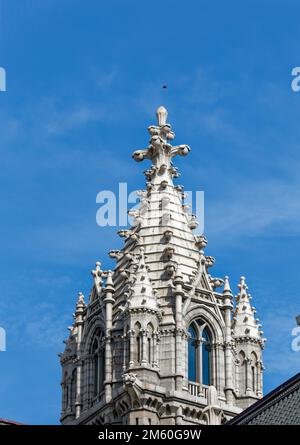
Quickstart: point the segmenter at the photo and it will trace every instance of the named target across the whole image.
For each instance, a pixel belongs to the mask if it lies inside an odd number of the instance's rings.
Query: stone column
[[[202,341],[200,340],[195,340],[196,346],[196,351],[197,355],[196,360],[196,382],[200,383],[199,384],[199,388],[201,394],[202,392],[202,387],[203,383],[202,378]]]
[[[91,355],[89,355],[86,360],[86,408],[90,407],[91,395],[92,375],[92,360],[90,356]]]
[[[134,357],[135,349],[135,332],[134,330],[130,330],[128,333],[130,341],[130,345],[129,350],[130,348],[129,366],[130,368],[134,367],[135,363]]]
[[[81,386],[82,384],[81,379],[81,375],[82,367],[80,363],[77,367],[76,378],[77,376],[76,387],[76,391],[75,410],[75,415],[77,419],[80,416],[81,412],[82,405],[81,394]]]
[[[182,406],[180,406],[177,408],[176,415],[176,425],[182,425],[183,423],[183,411]]]
[[[66,411],[69,412],[71,409],[71,380],[72,379],[68,378],[66,388],[67,386],[67,407]]]
[[[216,388],[217,386],[217,382],[216,367],[216,363],[218,359],[217,352],[217,348],[216,343],[215,341],[210,343],[210,384],[215,386]]]
[[[94,378],[93,373],[93,359],[90,355],[88,358],[88,373],[87,382],[88,380],[87,389],[87,398],[88,408],[89,406],[90,408],[93,395],[92,390]]]
[[[78,298],[76,306],[75,319],[75,325],[77,329],[76,343],[76,347],[77,361],[78,362],[76,374],[75,402],[75,417],[77,418],[80,416],[82,407],[82,362],[81,353],[82,355],[81,348],[82,337],[83,321],[83,312],[86,306],[83,295],[80,291]]]
[[[260,397],[262,397],[263,377],[263,366],[262,361],[258,361],[257,366],[257,395]]]
[[[225,331],[225,385],[224,392],[225,390],[226,399],[229,404],[232,404],[234,397],[233,392],[234,388],[233,383],[233,366],[232,359],[233,361],[232,350],[232,344],[231,325],[232,301],[233,296],[230,289],[228,277],[226,275],[225,280],[223,293],[224,301],[224,305]]]
[[[123,353],[123,371],[125,372],[128,366],[129,366],[130,356],[130,346],[129,333],[127,330],[122,337],[124,346]]]
[[[143,366],[147,365],[148,361],[147,358],[147,330],[143,329],[141,331],[141,342],[142,340],[141,347],[141,365]]]
[[[153,335],[153,358],[152,365],[154,368],[158,368],[158,335],[159,334],[155,333]]]
[[[84,357],[83,362],[83,371],[84,369],[83,376],[83,381],[82,394],[83,410],[85,410],[87,406],[87,359],[88,358]]]
[[[223,377],[224,371],[224,354],[223,345],[218,341],[214,344],[215,350],[215,361],[214,365],[215,379],[216,379],[214,385],[216,388],[219,394],[221,394],[223,390],[222,383],[222,379],[224,382],[224,375]]]
[[[62,416],[65,413],[66,409],[66,386],[64,382],[61,384],[62,390]]]
[[[86,400],[87,382],[86,376],[87,370],[86,359],[84,356],[82,363],[82,374],[81,378],[82,382],[82,409],[83,411],[86,407]]]
[[[252,394],[252,388],[251,384],[252,380],[251,363],[251,360],[252,359],[248,358],[245,360],[246,364],[246,394]]]
[[[239,366],[237,362],[235,364],[235,391],[239,392],[240,391],[239,384]]]
[[[111,340],[112,318],[112,311],[114,300],[113,296],[114,290],[112,279],[112,272],[108,270],[107,275],[106,285],[104,291],[105,296],[103,301],[105,305],[106,320],[105,341],[105,383],[104,381],[105,389],[105,397],[106,403],[109,403],[112,397],[112,349]]]
[[[175,289],[174,293],[175,297],[175,320],[176,324],[175,335],[175,380],[175,387],[179,392],[182,388],[183,378],[184,377],[183,373],[182,364],[185,357],[182,356],[182,335],[183,331],[182,320],[182,299],[184,294],[183,287],[183,278],[181,274],[178,270],[173,282],[175,286]]]
[[[175,384],[176,386],[176,390],[181,390],[182,386],[183,375],[182,368],[182,358],[183,360],[182,353],[182,349],[181,345],[182,341],[182,330],[180,329],[176,329],[175,334],[175,364],[176,380]]]

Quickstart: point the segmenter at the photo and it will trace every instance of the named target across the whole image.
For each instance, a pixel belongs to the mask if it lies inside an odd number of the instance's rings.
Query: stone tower
[[[192,232],[197,226],[196,216],[188,213],[182,186],[172,184],[179,175],[171,160],[176,156],[186,156],[191,151],[188,145],[170,145],[175,136],[167,119],[167,110],[161,106],[157,111],[158,125],[149,127],[150,141],[146,149],[134,151],[133,158],[137,161],[150,160],[151,164],[146,173],[146,190],[137,191],[140,199],[139,208],[129,211],[134,220],[132,228],[117,232],[125,240],[122,250],[113,250],[108,254],[117,261],[114,271],[102,271],[99,261],[92,273],[94,282],[88,302],[80,292],[69,337],[65,342],[65,351],[60,357],[62,368],[62,404],[61,423],[66,424],[136,424],[147,425],[202,424],[220,424],[228,420],[262,396],[262,351],[264,342],[243,276],[240,283],[235,306],[228,278],[221,279],[212,276],[209,271],[216,260],[203,252],[208,242],[204,235],[196,235]]]

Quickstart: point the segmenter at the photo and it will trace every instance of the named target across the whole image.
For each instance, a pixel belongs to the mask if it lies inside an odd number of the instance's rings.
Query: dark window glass
[[[209,336],[205,328],[202,333],[203,342],[202,345],[202,383],[205,385],[210,385],[210,353],[209,340]]]
[[[196,382],[197,376],[197,336],[195,330],[191,325],[188,331],[191,337],[189,338],[188,347],[188,379],[191,381]]]
[[[205,385],[211,385],[210,354],[210,337],[208,331],[203,328],[202,335],[200,335],[201,329],[198,334],[197,327],[200,326],[201,328],[201,321],[197,320],[196,325],[192,324],[189,328],[188,333],[189,331],[190,336],[188,344],[188,379],[193,382],[201,383]]]

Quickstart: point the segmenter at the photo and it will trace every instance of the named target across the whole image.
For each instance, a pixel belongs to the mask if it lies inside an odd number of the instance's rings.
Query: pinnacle
[[[77,301],[76,308],[83,307],[86,305],[84,298],[84,296],[82,292],[79,292]]]
[[[113,288],[113,284],[112,275],[113,274],[111,270],[110,269],[107,273],[106,284],[106,288]]]
[[[229,282],[229,278],[230,277],[226,276],[224,278],[224,284],[223,293],[230,293],[231,295],[231,290]]]
[[[255,318],[256,311],[255,307],[251,306],[250,300],[252,299],[251,295],[247,292],[248,288],[245,277],[241,275],[239,286],[238,284],[239,292],[236,298],[236,302],[237,302],[234,315],[234,333],[236,337],[249,337],[257,339],[261,339],[262,332],[258,329],[262,326],[258,324],[258,319]]]
[[[158,107],[156,113],[158,121],[158,125],[161,126],[166,125],[167,121],[168,113],[167,109],[163,106],[159,106],[161,107]]]

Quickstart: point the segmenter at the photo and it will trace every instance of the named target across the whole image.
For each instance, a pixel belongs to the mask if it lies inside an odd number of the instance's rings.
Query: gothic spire
[[[145,173],[147,181],[147,189],[136,192],[140,199],[140,205],[127,212],[133,219],[130,230],[119,230],[119,235],[125,238],[125,246],[120,252],[113,251],[109,254],[117,259],[117,263],[114,274],[115,294],[117,303],[124,300],[123,284],[129,279],[132,283],[135,272],[133,268],[133,257],[139,254],[141,246],[145,252],[145,264],[150,267],[147,272],[153,287],[157,292],[157,298],[166,298],[167,290],[176,273],[178,265],[182,265],[181,272],[186,283],[198,269],[199,253],[207,243],[205,237],[195,237],[193,231],[197,226],[196,216],[189,213],[188,208],[184,202],[186,195],[183,191],[183,186],[173,184],[173,179],[179,177],[179,172],[173,165],[172,161],[175,156],[186,156],[190,151],[190,147],[185,144],[174,146],[170,144],[175,136],[170,125],[167,121],[168,113],[165,107],[161,106],[156,110],[157,124],[149,126],[150,139],[148,147],[142,150],[136,150],[132,156],[137,161],[150,160],[152,164]]]
[[[168,111],[162,106],[156,110],[157,124],[149,126],[150,139],[148,147],[134,152],[132,157],[137,161],[150,160],[152,164],[145,173],[147,180],[146,190],[137,191],[141,203],[128,212],[133,219],[130,229],[121,228],[118,233],[125,241],[121,248],[111,250],[108,255],[117,261],[112,271],[104,270],[98,261],[93,271],[93,287],[87,306],[81,293],[78,299],[73,324],[61,361],[63,368],[63,400],[62,423],[99,423],[108,424],[112,421],[117,424],[139,420],[163,423],[164,412],[173,424],[185,422],[200,423],[220,423],[224,421],[223,408],[229,418],[261,396],[262,380],[262,358],[263,339],[244,277],[241,278],[235,309],[228,277],[223,280],[209,273],[216,260],[204,253],[208,241],[204,235],[193,231],[197,225],[195,215],[189,214],[182,186],[172,184],[179,174],[172,161],[176,155],[185,156],[191,151],[188,145],[171,145],[175,135],[168,121]],[[195,331],[193,341],[189,342],[191,329]],[[217,289],[224,285],[223,293]]]
[[[250,303],[252,298],[248,292],[248,287],[244,276],[241,276],[239,286],[239,292],[236,298],[236,306],[233,319],[233,331],[235,337],[247,337],[257,339],[261,339],[263,332],[259,330],[262,325],[258,324],[259,320],[255,318],[256,310]]]
[[[128,307],[134,308],[142,307],[150,309],[157,310],[158,309],[157,304],[156,297],[153,290],[148,273],[148,268],[145,262],[144,248],[141,246],[138,260],[136,266],[135,276],[135,280],[130,289],[128,300]]]

